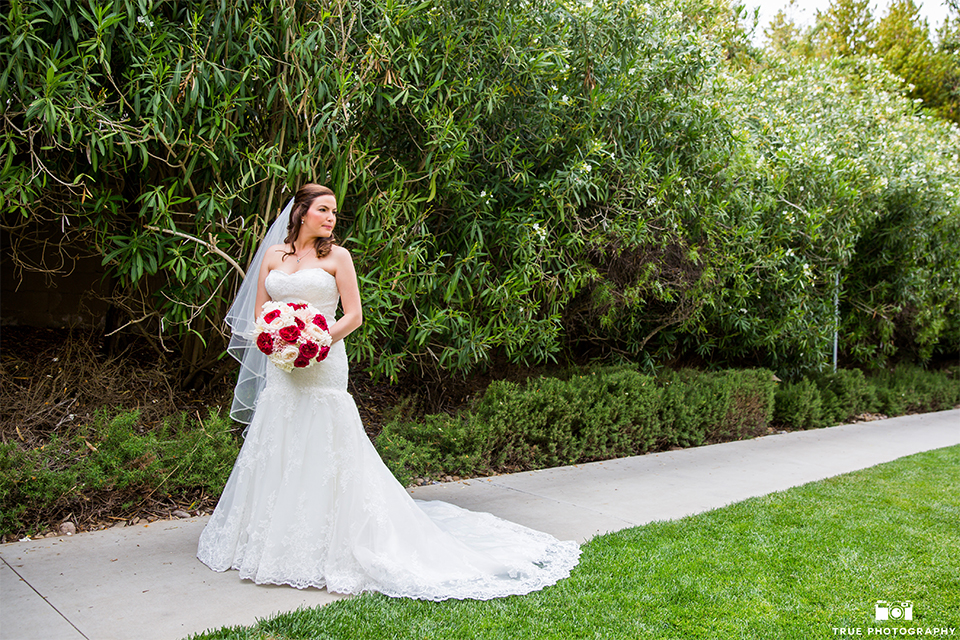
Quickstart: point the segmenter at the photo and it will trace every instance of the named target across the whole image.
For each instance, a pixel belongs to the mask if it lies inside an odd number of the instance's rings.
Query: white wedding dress
[[[443,502],[414,501],[386,468],[365,433],[353,397],[347,392],[348,364],[342,340],[334,345],[325,361],[287,374],[271,364],[244,443],[218,505],[200,537],[197,557],[217,572],[235,568],[241,577],[262,583],[321,588],[340,593],[380,592],[390,596],[432,600],[493,598],[537,591],[569,575],[580,555],[579,545],[482,513],[471,512]],[[289,274],[272,270],[264,286],[274,301],[308,301],[329,319],[334,317],[339,299],[335,277],[316,267]]]

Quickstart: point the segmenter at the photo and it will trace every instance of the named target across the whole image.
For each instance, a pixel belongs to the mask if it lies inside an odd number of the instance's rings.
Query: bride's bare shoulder
[[[289,248],[284,244],[276,244],[268,247],[265,251],[263,261],[264,264],[269,270],[281,264],[284,256],[289,253]]]
[[[349,250],[339,245],[333,245],[329,254],[336,265],[350,265],[352,269],[352,257]]]

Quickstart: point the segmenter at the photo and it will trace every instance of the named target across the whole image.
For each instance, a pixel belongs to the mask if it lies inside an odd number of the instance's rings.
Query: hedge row
[[[683,370],[653,377],[628,366],[588,370],[564,377],[541,377],[521,384],[505,381],[494,382],[472,408],[457,415],[435,414],[413,421],[402,408],[385,426],[375,442],[381,456],[399,480],[409,485],[415,477],[465,476],[522,471],[641,454],[656,450],[747,438],[765,434],[772,424],[785,429],[804,429],[842,423],[864,413],[896,414],[946,409],[960,403],[960,372],[936,373],[913,368],[867,377],[859,370],[845,370],[793,383],[781,383],[766,369],[703,372]]]
[[[772,416],[776,383],[772,372],[762,369],[706,373],[683,371],[652,377],[627,366],[578,372],[565,378],[543,377],[520,384],[507,381],[493,382],[473,408],[458,415],[437,414],[425,416],[421,421],[412,421],[402,413],[387,423],[375,442],[382,457],[400,481],[407,484],[416,476],[469,475],[528,470],[639,454],[661,448],[695,446],[708,442],[749,437],[764,433]]]
[[[944,372],[927,371],[917,367],[902,367],[892,371],[883,371],[867,377],[859,369],[839,370],[834,373],[780,385],[775,398],[774,421],[786,427],[804,429],[825,427],[848,421],[861,414],[870,413],[892,416],[949,409],[960,403],[960,369]]]
[[[25,450],[17,443],[0,443],[0,535],[26,531],[71,516],[80,518],[106,507],[112,515],[134,509],[147,499],[201,491],[209,495],[220,495],[239,450],[232,420],[211,409],[205,420],[180,414],[164,421],[158,429],[148,429],[141,423],[139,410],[116,413],[100,410],[92,422],[68,437],[54,436],[42,446]]]
[[[521,384],[505,381],[494,382],[471,408],[457,415],[435,414],[413,421],[407,406],[401,405],[375,442],[381,456],[399,480],[408,485],[416,476],[477,475],[528,470],[646,453],[650,451],[746,438],[768,433],[770,428],[807,429],[845,422],[864,413],[899,414],[947,409],[960,404],[960,368],[934,373],[912,367],[865,376],[860,370],[845,370],[795,382],[779,383],[769,370],[672,371],[653,377],[628,366],[573,371],[559,377],[540,377]],[[0,444],[0,534],[26,531],[43,523],[104,507],[134,510],[147,497],[203,492],[211,496],[220,494],[239,449],[232,423],[214,410],[202,421],[180,414],[155,429],[144,428],[138,411],[115,413],[103,411],[69,437],[55,436],[40,447],[26,450],[14,443]]]

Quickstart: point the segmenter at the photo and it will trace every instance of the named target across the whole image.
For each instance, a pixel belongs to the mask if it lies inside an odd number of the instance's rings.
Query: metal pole
[[[834,304],[835,308],[835,321],[833,345],[833,370],[835,373],[837,369],[838,353],[838,335],[840,319],[839,302],[839,270],[835,276]]]

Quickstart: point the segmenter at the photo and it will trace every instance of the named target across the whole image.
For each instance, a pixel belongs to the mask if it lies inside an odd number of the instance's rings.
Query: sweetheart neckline
[[[325,273],[336,280],[336,276],[335,276],[325,269],[321,267],[314,267],[312,268],[306,268],[300,269],[296,271],[288,273],[283,271],[279,269],[271,269],[269,273],[273,273],[278,272],[288,276],[291,276],[300,273],[310,271],[314,271],[318,270]]]

